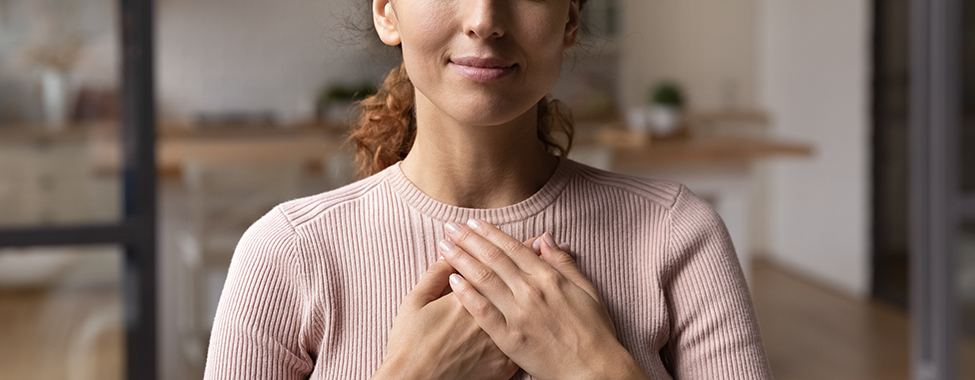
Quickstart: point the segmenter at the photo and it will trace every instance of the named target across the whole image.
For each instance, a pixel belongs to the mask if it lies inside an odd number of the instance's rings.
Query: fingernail
[[[536,238],[533,242],[532,246],[534,250],[540,250],[541,238]]]
[[[441,241],[438,245],[441,251],[445,252],[449,252],[450,251],[454,248],[454,244],[450,241],[445,239]],[[443,258],[442,254],[440,258]]]
[[[559,247],[560,249],[565,252],[569,252],[570,250],[570,245],[567,243],[563,243],[559,245]]]
[[[460,283],[460,277],[458,274],[454,273],[449,276],[449,280],[452,284],[456,285]]]
[[[472,229],[476,230],[481,226],[481,222],[476,219],[470,219],[467,221],[467,225]]]
[[[445,224],[445,228],[448,233],[452,234],[457,232],[460,230],[460,226],[456,223],[452,222],[449,222]]]
[[[557,247],[557,245],[554,239],[549,232],[544,232],[543,237],[549,247]]]

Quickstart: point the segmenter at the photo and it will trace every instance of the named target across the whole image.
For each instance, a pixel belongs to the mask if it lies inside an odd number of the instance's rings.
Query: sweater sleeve
[[[676,379],[772,379],[771,373],[748,288],[729,235],[721,219],[710,206],[687,189],[682,187],[670,212],[670,234],[668,247],[671,269],[664,288],[670,314],[670,337],[661,354],[665,364]]]
[[[308,318],[302,283],[305,278],[295,252],[296,233],[290,223],[279,209],[274,209],[259,220],[246,231],[236,248],[219,302],[210,339],[204,379],[306,379],[313,369],[313,360],[304,348],[303,335]]]

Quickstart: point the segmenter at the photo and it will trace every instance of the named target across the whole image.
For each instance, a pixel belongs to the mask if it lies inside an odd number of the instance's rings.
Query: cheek
[[[416,5],[412,5],[401,18],[400,28],[403,58],[411,78],[416,82],[422,82],[430,76],[433,69],[441,64],[444,57],[443,48],[451,38],[451,28],[449,15],[454,11],[442,2],[438,4],[430,2],[418,2]]]
[[[410,4],[409,8],[401,18],[399,26],[402,37],[402,42],[404,50],[408,48],[416,50],[427,50],[437,46],[443,46],[446,40],[450,38],[452,29],[453,19],[452,15],[457,12],[449,2],[416,2],[416,4]]]
[[[534,70],[538,79],[547,83],[557,81],[560,74],[564,55],[563,30],[557,25],[534,25],[528,27],[526,35],[524,50],[534,52],[531,56],[533,62]]]

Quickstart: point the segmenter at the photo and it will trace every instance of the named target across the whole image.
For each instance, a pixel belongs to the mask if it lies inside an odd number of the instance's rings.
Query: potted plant
[[[374,85],[368,84],[364,84],[354,87],[343,85],[331,85],[326,87],[319,95],[317,102],[317,113],[320,119],[328,123],[341,124],[345,124],[354,117],[351,113],[355,102],[361,100],[377,91]]]
[[[681,123],[680,117],[685,105],[685,101],[681,88],[674,83],[668,82],[664,82],[655,87],[651,92],[650,97],[651,106],[648,114],[648,118],[652,126],[654,133],[663,136],[670,135],[677,131]]]

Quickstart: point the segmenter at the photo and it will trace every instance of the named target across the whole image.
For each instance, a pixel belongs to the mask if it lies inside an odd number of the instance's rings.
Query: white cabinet
[[[117,220],[120,208],[120,191],[118,176],[96,175],[92,164],[90,143],[85,139],[18,138],[6,141],[0,140],[0,227],[26,227],[31,226],[110,222]]]

